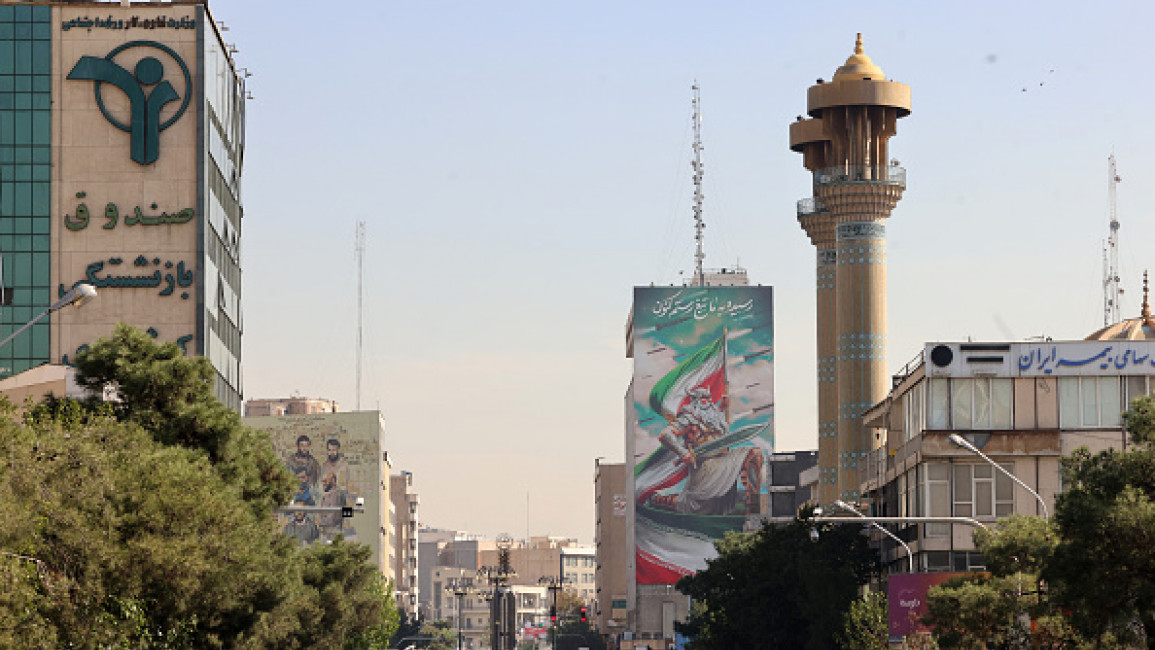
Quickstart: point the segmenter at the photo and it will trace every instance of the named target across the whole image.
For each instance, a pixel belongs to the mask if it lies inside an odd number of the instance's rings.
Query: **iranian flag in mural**
[[[649,395],[650,404],[654,411],[663,415],[667,421],[672,421],[682,406],[689,401],[689,391],[699,387],[704,387],[710,390],[712,399],[716,402],[725,395],[725,333],[711,344],[700,349],[676,367],[656,384]]]
[[[681,577],[700,571],[716,553],[712,542],[756,523],[764,493],[761,483],[765,453],[773,449],[773,323],[772,288],[738,286],[734,287],[636,287],[631,329],[634,370],[629,410],[634,425],[627,443],[627,457],[632,459],[628,519],[633,534],[636,583],[673,585]],[[690,394],[709,393],[709,403],[690,404]]]
[[[725,530],[715,531],[713,535],[694,535],[682,537],[670,535],[671,527],[641,517],[635,524],[636,564],[639,583],[673,584],[681,577],[702,568],[704,559],[712,555],[713,549],[712,537],[720,537]],[[669,421],[673,421],[682,407],[689,401],[690,392],[698,388],[708,389],[714,402],[719,402],[726,393],[726,336],[724,331],[715,341],[699,349],[659,380],[649,394],[650,407]],[[689,468],[658,453],[638,468],[635,483],[639,503],[645,503],[653,494],[671,487],[686,479]]]

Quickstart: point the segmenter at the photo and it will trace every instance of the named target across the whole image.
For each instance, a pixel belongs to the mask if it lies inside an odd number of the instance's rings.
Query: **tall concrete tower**
[[[807,90],[807,119],[800,116],[790,127],[790,149],[803,154],[803,166],[813,173],[813,195],[798,202],[798,221],[817,249],[817,343],[819,454],[819,500],[825,505],[837,498],[856,500],[871,443],[868,430],[862,425],[861,413],[886,395],[886,272],[884,223],[901,197],[906,185],[905,170],[888,159],[888,139],[896,133],[896,121],[910,114],[910,87],[887,79],[882,70],[865,55],[859,33],[854,52],[828,83],[821,79]]]

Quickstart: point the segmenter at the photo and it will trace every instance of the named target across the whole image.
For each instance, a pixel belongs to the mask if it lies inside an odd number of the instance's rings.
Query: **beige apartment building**
[[[246,401],[244,414],[249,417],[332,413],[338,412],[338,404],[335,400],[294,396],[286,398],[262,399],[250,399]]]
[[[403,471],[390,477],[390,495],[392,506],[392,521],[394,533],[392,547],[394,551],[393,570],[395,578],[394,598],[398,606],[412,616],[418,612],[419,594],[418,576],[419,554],[418,534],[419,522],[418,510],[419,498],[414,490],[412,472]]]
[[[865,412],[864,422],[876,433],[861,491],[863,503],[880,516],[967,516],[987,525],[1012,513],[1035,515],[1053,514],[1056,495],[1062,490],[1059,458],[1082,446],[1094,452],[1128,444],[1120,416],[1133,399],[1155,391],[1155,326],[1145,297],[1141,316],[1103,329],[1080,341],[983,342],[930,342],[894,377],[889,396]],[[898,527],[897,534],[907,542],[915,559],[915,571],[964,571],[984,568],[984,560],[974,549],[971,526],[939,523]],[[883,539],[889,571],[907,572],[906,551]],[[1025,489],[973,452],[950,441],[956,433],[1031,488]]]
[[[612,463],[596,462],[595,467],[594,487],[595,499],[595,565],[594,620],[597,628],[602,634],[615,639],[628,628],[628,586],[632,576],[628,560],[630,547],[627,536],[627,510],[631,505],[626,478],[626,467],[624,463]]]
[[[574,592],[589,605],[593,604],[596,592],[595,572],[596,564],[594,547],[580,544],[576,539],[544,536],[538,536],[523,540],[517,540],[509,550],[511,566],[517,575],[511,582],[516,585],[531,586],[543,584],[550,579],[563,580],[565,590]],[[482,566],[496,566],[498,553],[495,549],[481,552]]]
[[[391,460],[385,448],[383,420],[379,411],[243,417],[244,425],[269,432],[275,453],[297,481],[291,505],[332,509],[324,511],[308,511],[303,519],[297,519],[292,511],[281,511],[278,524],[286,534],[296,537],[302,544],[325,543],[338,535],[347,540],[368,544],[372,550],[372,562],[386,578],[395,580],[395,567],[398,555],[394,548],[396,515],[391,496]],[[344,517],[338,508],[355,507],[350,517]]]

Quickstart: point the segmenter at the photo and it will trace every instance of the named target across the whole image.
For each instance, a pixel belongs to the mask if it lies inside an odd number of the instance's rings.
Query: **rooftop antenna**
[[[702,116],[700,102],[700,87],[695,79],[692,88],[693,126],[693,158],[691,165],[694,172],[693,181],[695,188],[693,199],[693,209],[695,225],[695,239],[696,243],[695,258],[695,269],[692,284],[698,286],[705,286],[705,279],[703,269],[703,262],[705,255],[703,251],[703,231],[705,226],[702,211],[704,196],[702,192],[702,183],[704,172],[704,166],[702,160],[702,151],[701,134]]]
[[[356,351],[356,384],[355,403],[357,412],[361,410],[363,327],[363,262],[365,249],[366,223],[362,220],[357,222],[355,233],[355,258],[357,270],[357,318],[355,343]]]
[[[1121,321],[1120,310],[1120,303],[1123,290],[1120,285],[1118,233],[1120,225],[1116,214],[1116,187],[1122,178],[1117,174],[1115,157],[1113,152],[1108,159],[1109,234],[1104,253],[1103,281],[1104,293],[1104,327]]]

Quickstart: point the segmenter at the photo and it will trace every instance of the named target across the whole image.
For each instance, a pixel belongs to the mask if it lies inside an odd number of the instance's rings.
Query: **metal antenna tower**
[[[702,152],[701,133],[702,117],[700,101],[700,89],[696,79],[692,86],[693,130],[694,139],[692,148],[694,156],[691,165],[694,172],[693,181],[695,188],[693,199],[693,209],[695,225],[695,239],[696,243],[695,258],[695,269],[692,284],[698,286],[704,286],[705,282],[703,267],[703,262],[705,255],[703,249],[703,231],[705,227],[703,216],[703,205],[704,195],[702,191],[702,183],[704,172],[704,165],[702,161]]]
[[[365,221],[357,221],[355,233],[355,258],[357,269],[357,315],[355,345],[356,365],[356,372],[355,407],[357,411],[361,411],[362,363],[363,339],[363,267],[366,231]]]
[[[1122,179],[1117,173],[1115,155],[1111,154],[1108,160],[1109,234],[1104,253],[1103,283],[1104,291],[1104,327],[1121,321],[1120,308],[1120,303],[1123,290],[1120,285],[1119,256],[1119,223],[1116,210],[1116,186]]]

